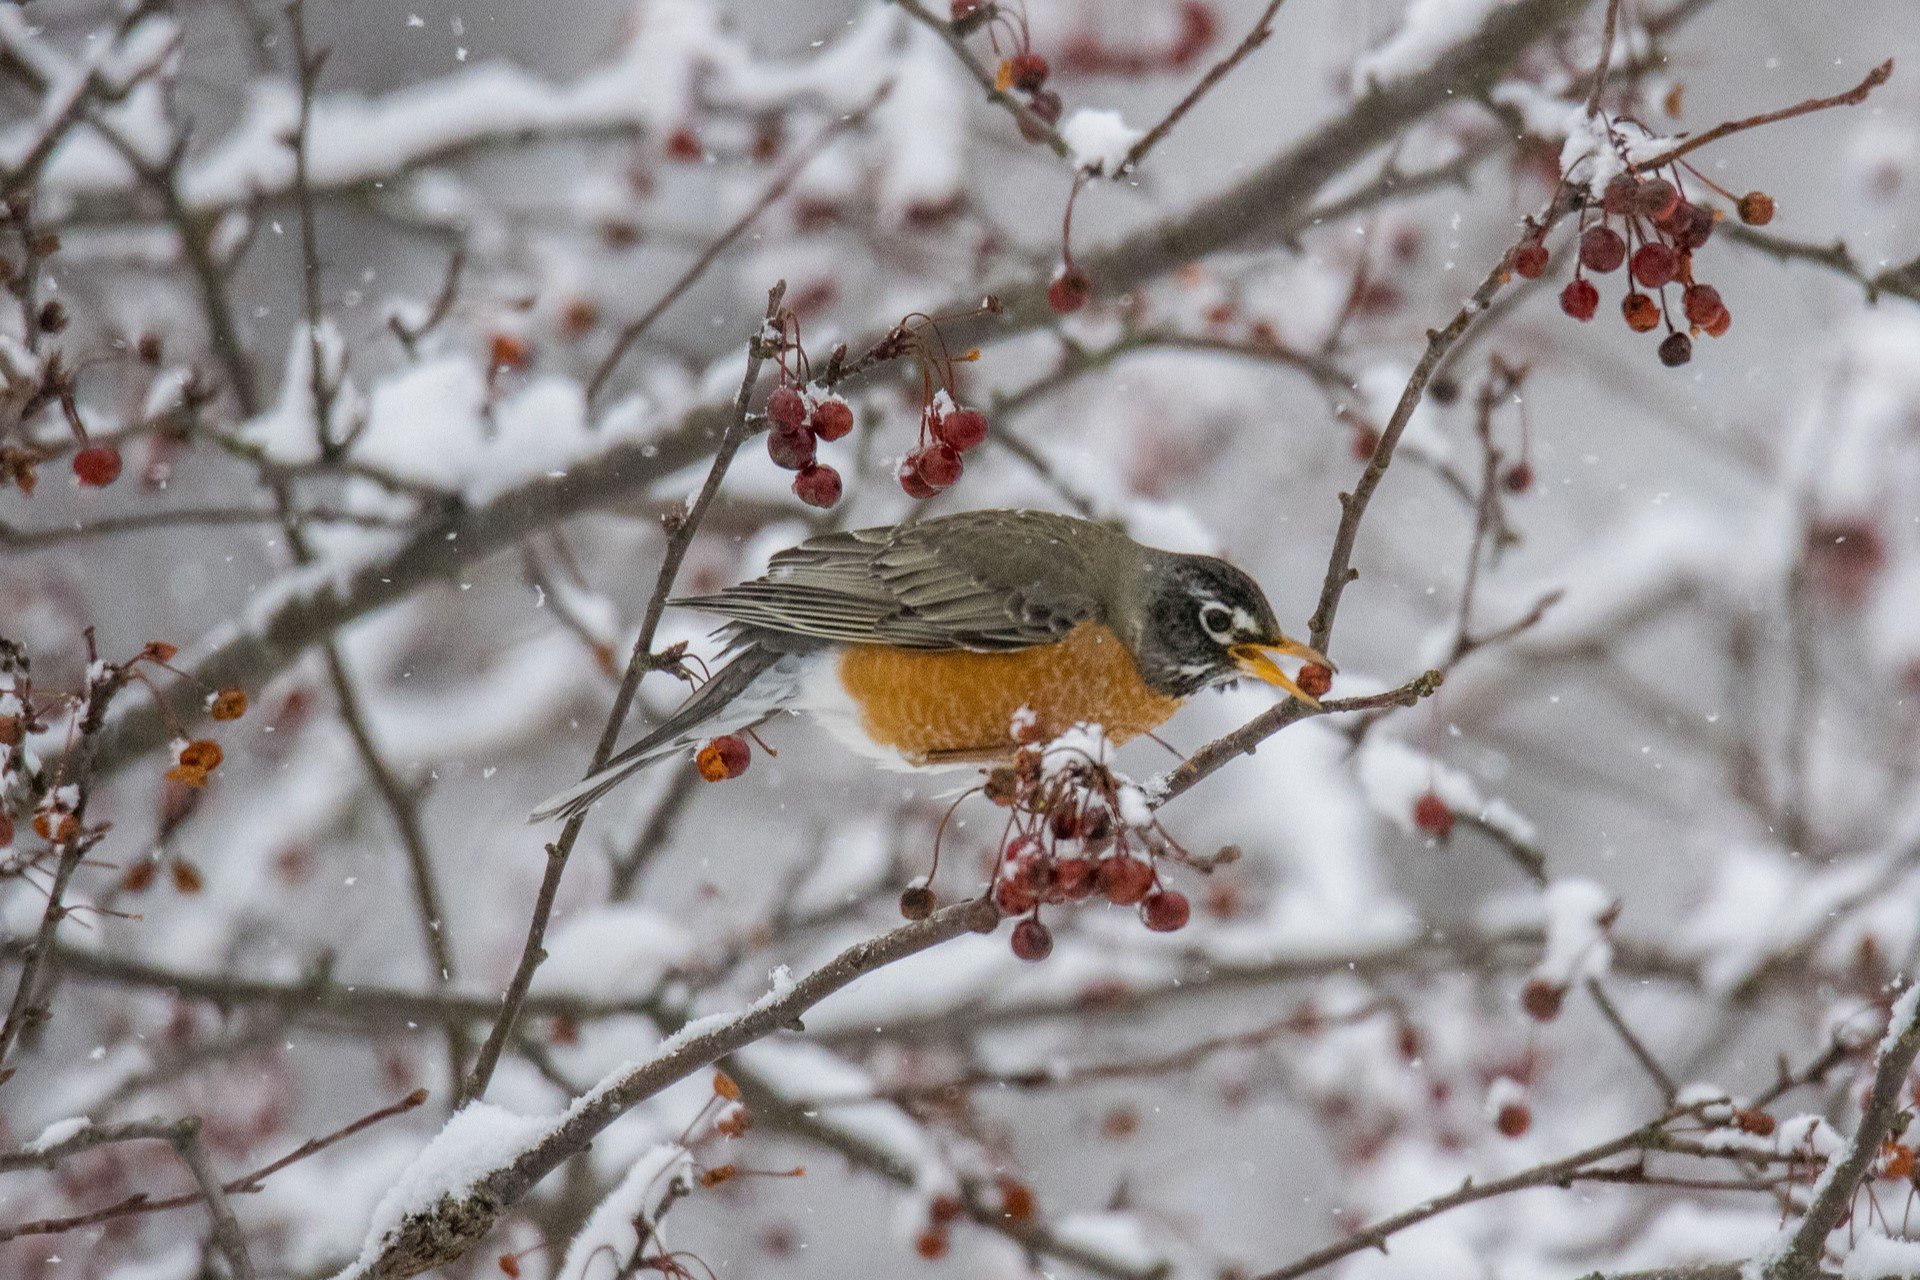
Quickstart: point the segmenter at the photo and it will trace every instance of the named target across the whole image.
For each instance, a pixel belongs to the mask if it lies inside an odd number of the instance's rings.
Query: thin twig
[[[1648,159],[1635,161],[1628,167],[1635,172],[1647,172],[1659,169],[1703,146],[1739,132],[1834,107],[1856,105],[1865,100],[1872,90],[1885,83],[1893,73],[1894,61],[1890,58],[1873,69],[1855,88],[1830,97],[1810,99],[1799,104],[1735,121],[1725,122],[1690,138]]]
[[[1586,107],[1586,114],[1590,118],[1599,114],[1601,101],[1606,85],[1621,4],[1621,0],[1608,0],[1600,51]]]
[[[1247,35],[1232,51],[1208,70],[1188,93],[1157,123],[1132,145],[1111,176],[1118,179],[1133,173],[1146,156],[1205,95],[1270,38],[1274,19],[1286,0],[1269,0],[1268,4]]]
[[[193,1177],[207,1206],[214,1240],[227,1260],[235,1280],[254,1280],[255,1273],[241,1229],[223,1188],[209,1161],[199,1136],[201,1123],[196,1117],[176,1123],[172,1144],[174,1149]]]
[[[1584,983],[1585,988],[1606,1021],[1658,1089],[1665,1104],[1672,1106],[1678,1094],[1678,1085],[1627,1022],[1605,990],[1598,978],[1589,976]]]

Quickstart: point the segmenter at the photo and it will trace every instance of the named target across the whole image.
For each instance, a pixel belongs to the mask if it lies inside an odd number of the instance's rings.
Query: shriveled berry
[[[1593,226],[1583,233],[1580,242],[1580,260],[1587,269],[1603,274],[1609,273],[1619,268],[1626,259],[1626,243],[1621,235],[1608,226]]]
[[[1142,917],[1148,929],[1158,932],[1172,932],[1181,929],[1188,923],[1190,916],[1190,905],[1186,896],[1176,890],[1166,890],[1149,894],[1142,903]]]
[[[97,444],[84,447],[76,453],[72,461],[72,469],[81,484],[90,487],[104,487],[113,483],[121,473],[122,460],[118,450],[109,445]]]
[[[1528,462],[1522,460],[1512,465],[1504,474],[1502,478],[1503,487],[1510,493],[1519,494],[1529,491],[1535,482],[1535,472]]]
[[[1685,250],[1699,249],[1710,239],[1715,223],[1712,211],[1702,206],[1687,204],[1682,206],[1661,225],[1672,239],[1676,249]]]
[[[767,404],[767,415],[776,426],[798,431],[806,424],[807,406],[801,393],[791,386],[780,386],[770,394]]]
[[[1015,955],[1023,961],[1032,962],[1044,961],[1050,954],[1053,948],[1053,940],[1050,930],[1037,919],[1028,918],[1016,923],[1011,936],[1011,946]]]
[[[216,721],[230,721],[240,718],[245,714],[248,704],[247,696],[243,688],[235,686],[221,689],[210,698],[208,705],[210,717]]]
[[[852,430],[854,418],[851,408],[845,401],[835,398],[824,400],[818,404],[808,425],[819,439],[830,442],[840,440]]]
[[[1509,1138],[1517,1138],[1524,1135],[1530,1127],[1531,1121],[1530,1110],[1524,1103],[1510,1102],[1499,1107],[1495,1122],[1499,1133]]]
[[[1094,864],[1089,859],[1076,857],[1061,858],[1055,865],[1054,876],[1055,885],[1066,898],[1073,900],[1085,899],[1093,894],[1097,888]]]
[[[1636,282],[1648,289],[1657,289],[1671,282],[1677,277],[1679,268],[1679,256],[1671,247],[1659,242],[1650,242],[1643,245],[1634,252],[1631,264],[1631,272]]]
[[[1295,680],[1298,687],[1310,697],[1317,698],[1324,696],[1331,688],[1333,672],[1329,667],[1318,663],[1308,663],[1302,666]]]
[[[1050,283],[1047,294],[1049,307],[1057,314],[1070,314],[1080,309],[1089,301],[1091,294],[1091,283],[1087,276],[1075,268],[1065,272]]]
[[[1622,173],[1610,178],[1603,191],[1602,206],[1605,213],[1617,216],[1628,214],[1636,208],[1640,181],[1632,175]]]
[[[1528,1016],[1537,1022],[1546,1023],[1555,1020],[1561,1012],[1566,988],[1560,984],[1535,977],[1526,983],[1521,994],[1521,1005]]]
[[[842,478],[836,469],[830,465],[814,462],[800,469],[792,484],[792,491],[805,504],[820,508],[830,508],[840,500],[843,490]]]
[[[937,491],[949,487],[959,479],[964,469],[964,463],[958,452],[944,444],[932,444],[917,451],[911,457],[914,467],[923,481]]]
[[[1598,289],[1590,282],[1582,278],[1576,278],[1568,283],[1560,293],[1560,304],[1564,313],[1581,322],[1590,321],[1597,312],[1599,301]]]
[[[1009,874],[1002,877],[995,887],[994,894],[995,903],[1004,915],[1019,915],[1031,910],[1038,902],[1039,896],[1033,885],[1017,876]]]
[[[1658,350],[1659,357],[1663,365],[1670,368],[1681,366],[1689,362],[1692,354],[1692,341],[1686,333],[1675,332],[1662,341]]]
[[[1672,183],[1660,178],[1654,178],[1642,182],[1635,193],[1634,211],[1641,216],[1656,220],[1666,218],[1674,209],[1681,199],[1678,190]]]
[[[714,782],[735,778],[747,771],[751,757],[749,745],[743,737],[732,733],[713,738],[701,748],[696,757],[697,769],[704,780]]]
[[[1683,295],[1683,310],[1690,323],[1705,326],[1711,322],[1719,312],[1726,310],[1724,303],[1716,288],[1706,284],[1694,284],[1687,287]]]
[[[1648,332],[1658,326],[1660,319],[1660,309],[1651,296],[1643,293],[1631,292],[1622,299],[1622,314],[1629,327],[1636,332]]]
[[[1434,792],[1430,791],[1423,794],[1416,800],[1413,811],[1414,824],[1420,830],[1437,838],[1444,839],[1450,835],[1455,821],[1455,814],[1445,801]]]
[[[964,452],[977,446],[985,440],[988,432],[988,424],[985,415],[976,409],[962,408],[944,415],[936,424],[936,433],[943,442],[957,451]]]
[[[816,455],[816,444],[814,436],[803,425],[797,428],[778,427],[769,433],[767,445],[769,456],[776,465],[787,470],[798,471],[813,463]]]
[[[1515,274],[1528,279],[1536,279],[1544,274],[1549,264],[1550,256],[1545,246],[1537,241],[1530,241],[1515,249],[1511,256],[1511,266]]]
[[[899,902],[901,914],[908,920],[923,920],[930,916],[936,907],[936,897],[929,887],[922,885],[913,885],[902,891]]]
[[[1772,196],[1760,191],[1751,191],[1740,197],[1737,203],[1737,213],[1743,223],[1750,225],[1760,226],[1768,224],[1774,216],[1775,204]]]
[[[897,471],[897,478],[902,488],[910,497],[921,500],[932,497],[937,491],[920,476],[910,457],[902,462]]]
[[[1050,73],[1049,62],[1044,56],[1031,52],[1013,55],[1008,61],[1009,78],[1013,87],[1027,93],[1037,92],[1042,89]]]
[[[1117,905],[1133,905],[1144,899],[1154,886],[1154,873],[1149,863],[1127,856],[1113,856],[1101,860],[1096,867],[1096,881],[1099,888],[1109,901]]]
[[[1777,1122],[1768,1112],[1754,1108],[1737,1108],[1733,1114],[1734,1126],[1743,1132],[1763,1137],[1769,1136],[1776,1130]]]

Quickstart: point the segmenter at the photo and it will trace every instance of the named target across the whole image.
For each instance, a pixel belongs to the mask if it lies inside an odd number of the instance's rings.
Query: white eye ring
[[[1199,620],[1202,627],[1211,638],[1222,644],[1228,643],[1233,634],[1233,611],[1227,606],[1216,601],[1206,601],[1199,608]]]

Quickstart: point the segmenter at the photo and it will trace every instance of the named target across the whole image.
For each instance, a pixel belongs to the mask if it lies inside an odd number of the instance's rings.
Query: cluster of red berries
[[[771,392],[766,411],[772,426],[767,442],[768,454],[777,466],[797,473],[791,489],[806,504],[824,509],[834,506],[843,494],[843,482],[837,469],[816,460],[819,441],[835,442],[851,432],[854,422],[852,409],[843,398],[830,392],[784,385]]]
[[[1586,273],[1605,276],[1625,266],[1631,279],[1621,303],[1622,320],[1635,332],[1651,332],[1664,324],[1668,333],[1659,346],[1659,359],[1669,368],[1686,364],[1692,358],[1693,334],[1721,337],[1730,327],[1730,313],[1717,289],[1694,278],[1694,254],[1710,240],[1718,216],[1712,209],[1685,199],[1677,168],[1673,180],[1622,173],[1608,181],[1598,204],[1584,209],[1575,274],[1559,295],[1562,311],[1580,322],[1590,321],[1598,310],[1601,295]],[[1537,233],[1515,248],[1509,263],[1523,277],[1536,278],[1545,272],[1549,254]],[[1773,200],[1757,190],[1734,199],[1739,218],[1750,225],[1764,225],[1773,217]],[[1678,311],[1687,324],[1684,330],[1676,325],[1666,289],[1670,285],[1679,289]],[[1597,206],[1598,220],[1590,220]]]
[[[1040,918],[1040,907],[1103,897],[1114,905],[1135,907],[1147,928],[1157,932],[1176,932],[1189,922],[1192,907],[1185,894],[1161,885],[1159,859],[1185,856],[1158,825],[1133,826],[1121,819],[1123,781],[1091,754],[1033,741],[1021,746],[1012,764],[994,768],[979,789],[988,799],[1010,811],[1006,835],[995,856],[990,894],[1002,915],[1021,917],[1011,934],[1011,948],[1022,961],[1042,961],[1053,951],[1052,933]],[[924,918],[935,906],[932,890],[919,883],[902,894],[901,910],[910,919]]]
[[[925,499],[953,485],[964,471],[964,454],[982,444],[988,435],[988,420],[980,410],[957,405],[944,389],[937,392],[922,408],[918,446],[903,459],[896,473],[902,488],[912,498]]]

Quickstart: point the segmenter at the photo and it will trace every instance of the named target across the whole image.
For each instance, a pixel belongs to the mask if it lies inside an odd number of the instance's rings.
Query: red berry
[[[1179,930],[1188,923],[1190,916],[1190,905],[1186,896],[1175,890],[1167,890],[1149,894],[1142,903],[1142,915],[1148,929],[1158,932],[1170,932]]]
[[[1451,833],[1455,820],[1454,811],[1435,793],[1430,791],[1421,795],[1414,804],[1413,819],[1417,828],[1437,838],[1444,839]]]
[[[104,487],[113,483],[121,473],[122,459],[117,449],[108,445],[90,445],[76,452],[72,461],[72,469],[81,484],[90,487]]]
[[[1097,888],[1094,864],[1089,859],[1075,857],[1061,858],[1055,865],[1054,872],[1055,884],[1067,899],[1080,900],[1091,896]]]
[[[812,464],[816,454],[816,443],[813,435],[803,425],[797,428],[781,426],[769,433],[767,446],[769,455],[776,465],[786,470],[799,471]]]
[[[916,1252],[924,1259],[931,1261],[943,1258],[950,1249],[949,1234],[945,1230],[930,1228],[917,1237],[915,1243]]]
[[[1712,285],[1694,284],[1687,287],[1683,295],[1683,310],[1690,323],[1706,326],[1722,311],[1726,310],[1724,303],[1717,290]]]
[[[922,479],[909,458],[901,463],[897,472],[897,478],[902,488],[910,497],[921,500],[932,497],[937,491]]]
[[[1020,921],[1012,930],[1011,943],[1014,954],[1023,961],[1036,962],[1046,960],[1053,948],[1053,940],[1050,930],[1037,919],[1028,918]]]
[[[1526,982],[1521,994],[1521,1004],[1526,1014],[1534,1020],[1543,1023],[1554,1021],[1560,1014],[1566,989],[1563,985],[1536,978]]]
[[[1496,1120],[1496,1127],[1501,1134],[1509,1138],[1518,1138],[1528,1131],[1531,1122],[1530,1111],[1526,1105],[1516,1102],[1510,1102],[1500,1106]]]
[[[1020,915],[1032,909],[1038,901],[1038,895],[1030,884],[1015,875],[1004,875],[995,887],[995,901],[1004,915]]]
[[[1603,191],[1602,206],[1605,213],[1618,216],[1627,214],[1635,209],[1640,183],[1636,177],[1628,174],[1619,174],[1609,180]]]
[[[697,134],[690,128],[684,126],[674,130],[666,140],[665,147],[666,155],[675,160],[685,162],[695,162],[704,158],[705,150]]]
[[[1650,295],[1632,291],[1624,297],[1622,303],[1622,314],[1629,327],[1636,332],[1647,332],[1658,326],[1660,318],[1660,309]]]
[[[777,427],[784,427],[790,430],[799,430],[806,424],[807,408],[804,398],[798,390],[789,386],[777,387],[770,395],[767,404],[767,415]]]
[[[964,452],[976,447],[985,440],[988,432],[988,424],[985,415],[975,409],[962,408],[946,414],[937,422],[936,433],[943,442],[957,451]]]
[[[815,462],[802,468],[795,477],[792,486],[793,491],[800,500],[808,505],[821,508],[830,508],[840,500],[843,490],[842,477],[832,466]]]
[[[819,439],[831,442],[841,439],[851,431],[854,421],[853,412],[846,402],[836,398],[822,401],[816,408],[809,424],[814,433]]]
[[[1030,52],[1014,55],[1009,61],[1010,76],[1013,87],[1028,93],[1032,93],[1042,89],[1050,73],[1049,61],[1043,56]]]
[[[1673,184],[1663,179],[1655,178],[1641,183],[1635,193],[1634,209],[1639,215],[1656,220],[1665,218],[1671,214],[1680,201],[1679,192]]]
[[[1536,241],[1531,241],[1514,249],[1511,260],[1513,271],[1524,278],[1535,279],[1544,274],[1549,263],[1550,255],[1544,245]]]
[[[1603,274],[1609,273],[1619,268],[1626,259],[1626,243],[1619,233],[1606,226],[1593,226],[1583,233],[1580,242],[1580,261],[1590,270]]]
[[[1775,206],[1772,196],[1760,191],[1752,191],[1739,198],[1737,205],[1738,215],[1743,223],[1759,226],[1768,224],[1774,216]]]
[[[1675,248],[1681,250],[1692,250],[1702,246],[1710,239],[1715,222],[1712,212],[1705,207],[1682,203],[1669,217],[1658,224],[1672,238]]]
[[[1692,341],[1686,333],[1675,332],[1667,337],[1660,345],[1658,352],[1662,364],[1670,368],[1681,366],[1689,362],[1692,354]]]
[[[937,491],[949,487],[959,479],[964,469],[964,463],[958,452],[944,444],[933,444],[916,451],[910,458],[916,471],[924,482]]]
[[[1085,275],[1076,269],[1070,269],[1052,281],[1048,288],[1048,302],[1051,309],[1058,314],[1070,314],[1084,306],[1091,297],[1091,282]]]
[[[1564,313],[1581,322],[1590,321],[1596,313],[1599,302],[1599,290],[1590,282],[1581,278],[1576,278],[1567,284],[1560,294],[1560,303]]]
[[[1708,336],[1716,338],[1723,335],[1728,329],[1730,325],[1730,312],[1723,306],[1711,321],[1701,327]]]
[[[1370,427],[1361,426],[1355,428],[1351,438],[1350,447],[1351,454],[1356,461],[1367,462],[1371,460],[1380,443],[1380,436],[1378,431]]]
[[[696,757],[698,771],[705,780],[712,782],[739,777],[750,765],[751,753],[747,741],[738,735],[728,734],[712,739],[701,748]]]
[[[1523,460],[1508,469],[1502,479],[1503,485],[1508,492],[1516,494],[1524,493],[1530,490],[1534,483],[1535,477],[1533,469],[1529,463]]]
[[[1302,692],[1313,698],[1321,698],[1331,689],[1333,671],[1323,664],[1309,662],[1302,666],[1297,674],[1295,682]]]
[[[952,21],[958,22],[970,16],[982,8],[987,0],[951,0],[950,9],[950,17]]]
[[[1642,286],[1649,289],[1657,289],[1671,282],[1677,277],[1679,268],[1679,256],[1673,249],[1660,242],[1648,242],[1634,252],[1631,264],[1632,277]]]
[[[1141,902],[1152,889],[1154,878],[1152,867],[1146,862],[1127,856],[1113,856],[1101,860],[1095,868],[1096,883],[1109,901],[1117,905],[1132,905]]]

